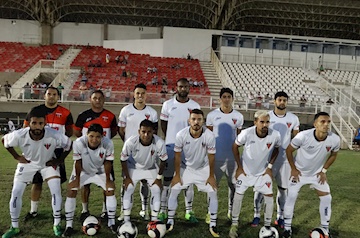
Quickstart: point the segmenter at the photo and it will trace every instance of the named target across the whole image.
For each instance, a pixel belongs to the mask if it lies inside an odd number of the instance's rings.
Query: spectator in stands
[[[90,49],[90,44],[88,43],[86,47],[86,49]]]
[[[152,67],[147,67],[147,73],[152,73]]]
[[[123,69],[122,73],[122,77],[126,77],[125,78],[127,77],[127,73],[125,69]]]
[[[93,63],[91,59],[88,65],[88,67],[95,67],[94,63]]]
[[[319,73],[320,74],[325,71],[325,70],[322,64],[321,66],[320,64]]]
[[[83,101],[84,101],[86,97],[87,87],[85,83],[86,82],[81,82],[80,87],[79,85],[80,95],[80,100]]]
[[[81,82],[87,83],[86,82],[88,81],[88,77],[87,79],[85,72],[84,74],[83,72]]]
[[[306,97],[304,96],[306,95],[302,95],[302,97],[300,99],[300,107],[303,107],[301,108],[305,107],[305,105],[307,101]]]
[[[199,87],[198,81],[196,80],[194,80],[193,85],[193,87]]]
[[[64,87],[60,82],[57,88],[59,92],[59,99],[62,100],[62,90],[64,90]]]
[[[129,69],[126,73],[126,77],[129,78],[133,77],[132,76],[132,74],[130,70]]]
[[[123,60],[122,59],[122,64],[127,64],[128,63],[129,55],[125,54]]]
[[[11,99],[12,96],[11,91],[11,86],[7,80],[5,84],[6,85],[4,85],[6,97],[7,99]]]
[[[110,61],[110,57],[109,53],[106,53],[105,60],[106,58],[106,63],[107,65]]]
[[[248,107],[250,108],[252,103],[254,102],[254,95],[250,92],[249,91],[248,98]]]
[[[192,60],[193,59],[191,55],[189,54],[191,53],[188,53],[187,58],[187,60]]]
[[[264,98],[264,101],[263,106],[267,109],[269,109],[269,105],[270,99],[269,93],[267,93]]]
[[[106,102],[110,102],[111,94],[111,88],[109,87],[107,87],[105,91],[105,100]]]
[[[24,99],[30,99],[31,97],[31,87],[27,81],[26,85],[24,85]]]
[[[165,76],[163,76],[162,79],[162,84],[164,85],[168,85],[167,77]]]
[[[52,56],[50,52],[48,54],[47,52],[46,59],[48,60],[52,60]]]
[[[334,104],[334,100],[333,102],[331,98],[329,98],[326,102],[327,105],[331,105]]]
[[[125,98],[125,102],[130,102],[130,89],[128,86],[126,91]]]
[[[176,90],[173,88],[175,87],[171,88],[172,89],[168,92],[173,95],[176,94]]]
[[[102,67],[102,63],[99,59],[95,65],[95,67]]]
[[[204,83],[201,79],[198,83],[199,87],[204,87]]]
[[[174,69],[180,69],[181,67],[179,63],[175,63],[171,65],[171,68]]]
[[[189,86],[192,87],[194,86],[194,82],[191,77],[190,79],[189,77],[188,82],[189,80]]]
[[[120,61],[120,55],[118,55],[115,57],[115,61],[117,65]]]
[[[255,107],[256,109],[260,109],[261,107],[263,98],[260,92],[258,92],[255,98],[256,104],[255,102]]]
[[[158,71],[158,70],[155,65],[152,69],[153,74],[154,73],[157,73]]]
[[[154,76],[152,79],[152,85],[158,85],[158,80],[157,76]]]
[[[64,47],[60,46],[59,45],[58,50],[62,55],[63,51],[63,48]]]
[[[90,83],[89,90],[89,95],[92,95],[95,90],[96,90],[94,86],[91,84]]]

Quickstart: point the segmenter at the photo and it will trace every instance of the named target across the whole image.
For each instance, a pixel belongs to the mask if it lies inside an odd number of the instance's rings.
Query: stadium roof
[[[34,20],[47,24],[55,25],[60,22],[94,23],[158,27],[166,26],[247,31],[254,32],[309,36],[350,39],[356,40],[360,38],[360,0],[354,0],[167,0],[43,0],[0,0],[0,18]]]

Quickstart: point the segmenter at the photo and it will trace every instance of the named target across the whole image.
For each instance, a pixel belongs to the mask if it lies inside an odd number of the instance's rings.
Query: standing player
[[[54,224],[53,229],[55,236],[62,236],[60,223],[61,219],[61,203],[62,199],[61,195],[60,176],[58,165],[64,161],[71,149],[72,143],[70,139],[63,134],[44,126],[46,125],[45,112],[38,108],[33,108],[29,114],[29,127],[20,129],[8,134],[3,137],[2,141],[5,147],[9,152],[18,162],[14,178],[11,198],[9,203],[10,205],[11,227],[1,238],[8,238],[13,237],[20,232],[19,225],[19,218],[22,206],[22,196],[27,184],[31,182],[36,172],[39,170],[42,176],[48,184],[52,199],[51,205],[53,210]],[[61,148],[65,151],[57,158],[53,159],[55,148]],[[20,156],[13,147],[19,147],[22,152]]]
[[[170,188],[170,184],[174,174],[174,145],[177,132],[188,126],[188,121],[190,113],[193,109],[200,109],[200,105],[188,97],[190,85],[186,78],[180,78],[177,82],[177,92],[176,96],[169,100],[165,101],[162,107],[160,116],[161,122],[161,127],[162,131],[166,137],[165,140],[168,157],[168,161],[164,173],[164,182],[161,197],[161,209],[159,215],[159,220],[165,220],[167,217],[166,213],[169,189]],[[193,186],[191,184],[190,187],[185,190],[185,201],[186,213],[185,218],[191,222],[198,222],[192,210],[192,205],[194,194]]]
[[[178,196],[182,189],[186,189],[191,185],[196,185],[199,191],[202,191],[207,193],[209,203],[210,221],[209,230],[213,237],[220,237],[216,227],[218,205],[217,188],[214,169],[216,148],[215,147],[215,137],[213,133],[203,126],[204,120],[204,115],[202,111],[198,109],[191,110],[189,121],[190,126],[179,131],[176,135],[175,145],[174,149],[175,153],[175,173],[171,183],[171,190],[168,203],[168,216],[169,232],[173,229]],[[185,159],[182,161],[181,151],[184,153]],[[181,169],[181,163],[185,163],[186,167]]]
[[[154,134],[153,122],[149,120],[145,119],[140,124],[138,132],[138,135],[134,135],[125,141],[121,155],[121,162],[124,179],[123,181],[124,185],[123,208],[125,222],[129,222],[133,203],[133,194],[138,181],[145,180],[150,188],[151,192],[151,221],[157,220],[160,207],[160,198],[162,183],[162,175],[166,164],[167,156],[165,143],[161,138]],[[156,165],[158,159],[161,161],[158,170]],[[128,160],[131,156],[132,160]]]
[[[275,94],[274,101],[274,110],[269,112],[270,118],[270,128],[271,128],[280,132],[282,143],[281,147],[279,149],[279,153],[273,167],[273,176],[275,179],[278,187],[277,192],[277,196],[276,200],[277,204],[277,219],[275,220],[275,224],[282,228],[284,227],[284,220],[283,216],[284,206],[286,199],[287,194],[288,180],[290,176],[290,167],[288,162],[286,158],[286,149],[289,144],[292,137],[296,135],[299,131],[299,120],[297,116],[290,112],[287,112],[286,108],[288,101],[288,96],[285,92],[281,91]],[[261,193],[255,191],[254,198],[254,218],[251,224],[254,227],[258,226],[260,222],[260,213],[263,197]]]
[[[231,219],[232,204],[235,190],[234,181],[235,183],[234,177],[235,163],[234,156],[232,152],[232,144],[235,140],[236,137],[240,132],[244,121],[241,113],[233,109],[232,105],[233,103],[233,91],[229,88],[222,88],[220,92],[220,108],[214,110],[208,114],[206,124],[209,129],[214,132],[216,139],[215,169],[215,175],[218,187],[224,173],[227,178],[228,184],[228,218]],[[210,220],[210,214],[208,213],[206,220],[207,224]]]
[[[315,128],[303,131],[293,138],[286,151],[286,153],[291,169],[291,176],[289,184],[288,195],[285,205],[284,215],[285,221],[285,230],[283,234],[283,238],[288,238],[292,237],[292,232],[291,227],[295,203],[299,192],[303,185],[309,184],[315,189],[320,200],[319,210],[320,214],[321,226],[329,232],[329,222],[331,218],[331,202],[332,198],[330,192],[330,188],[327,179],[326,173],[329,168],[336,159],[340,146],[340,137],[329,131],[329,128],[331,121],[329,114],[325,112],[318,112],[314,118],[314,126]],[[297,150],[297,155],[293,156],[294,150]]]
[[[268,112],[264,110],[258,110],[254,116],[254,123],[255,125],[242,131],[237,137],[232,147],[233,152],[237,166],[235,177],[236,177],[236,192],[234,196],[232,215],[232,223],[229,234],[230,238],[234,238],[238,237],[238,222],[245,191],[250,187],[254,187],[254,190],[263,193],[266,207],[264,217],[265,222],[264,223],[265,227],[270,228],[273,210],[272,172],[273,164],[278,154],[278,149],[281,145],[280,133],[278,131],[268,128],[270,124],[270,117]],[[240,160],[239,149],[240,146],[245,146]]]
[[[88,127],[92,124],[96,123],[99,124],[103,127],[103,135],[110,139],[114,137],[117,133],[118,129],[115,115],[111,112],[105,109],[104,108],[105,97],[101,90],[95,90],[90,96],[91,108],[79,114],[74,127],[74,132],[75,136],[80,137],[87,134]],[[85,185],[83,190],[82,197],[82,209],[81,220],[85,219],[89,215],[88,206],[88,202],[90,191],[90,185]],[[107,196],[104,193],[104,200],[101,217],[105,219],[107,212],[105,201]],[[112,171],[112,175],[114,179],[114,175]]]
[[[45,103],[35,107],[44,112],[46,116],[46,126],[50,127],[62,133],[69,137],[71,137],[73,133],[73,119],[72,115],[70,111],[64,107],[58,105],[59,96],[60,96],[58,89],[51,86],[46,89],[44,96]],[[25,216],[25,220],[33,218],[37,216],[38,206],[39,200],[41,195],[43,179],[39,171],[34,176],[31,192],[31,205],[30,212]],[[61,178],[61,184],[67,180],[66,173],[65,164],[60,164],[59,166]],[[24,127],[29,126],[30,119],[28,114],[24,122]],[[62,153],[63,149],[55,149],[55,156],[58,157]]]
[[[146,93],[146,86],[142,83],[136,85],[134,89],[134,103],[123,107],[120,113],[118,127],[119,125],[119,134],[124,142],[129,138],[134,135],[138,135],[138,129],[141,122],[145,119],[149,120],[153,122],[154,130],[154,134],[157,134],[158,128],[158,115],[155,109],[150,106],[146,105],[146,100],[147,96]],[[145,179],[145,181],[140,182],[140,194],[142,205],[142,209],[140,215],[146,219],[144,220],[149,220],[148,203],[149,188]],[[122,221],[122,215],[118,218]],[[133,159],[130,156],[129,160]]]
[[[12,121],[8,118],[6,118],[7,124],[8,122],[9,132],[11,132],[15,131],[15,126],[13,122],[14,121]]]
[[[115,215],[117,202],[114,194],[115,186],[111,173],[113,165],[114,155],[114,146],[112,140],[103,136],[103,127],[99,124],[92,124],[88,127],[87,134],[77,139],[76,140],[73,145],[73,158],[75,162],[74,166],[68,187],[67,197],[65,205],[66,229],[62,237],[69,237],[74,233],[73,226],[73,219],[75,211],[77,190],[88,184],[95,184],[103,189],[106,199],[108,219],[108,226],[113,233],[116,233],[115,220]]]

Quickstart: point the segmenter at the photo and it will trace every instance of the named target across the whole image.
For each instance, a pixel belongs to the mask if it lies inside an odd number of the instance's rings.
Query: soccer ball
[[[264,226],[260,229],[259,234],[259,238],[279,238],[279,235],[277,229],[273,227],[269,227],[271,228],[269,229]]]
[[[136,238],[138,234],[138,230],[136,226],[133,223],[129,222],[124,222],[118,227],[117,232],[117,237],[120,238]]]
[[[93,236],[97,233],[100,228],[100,223],[98,219],[94,216],[89,215],[84,221],[83,224],[82,229],[85,234],[89,236]]]
[[[310,231],[309,237],[312,238],[329,238],[329,234],[328,233],[325,229],[321,227],[317,227]]]
[[[152,221],[148,223],[146,229],[147,229],[147,233],[149,237],[154,238],[163,238],[166,233],[166,224],[160,221]]]

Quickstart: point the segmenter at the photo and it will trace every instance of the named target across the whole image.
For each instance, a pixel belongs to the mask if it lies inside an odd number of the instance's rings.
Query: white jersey
[[[165,101],[162,107],[161,112],[160,119],[168,122],[166,134],[166,145],[170,144],[174,144],[177,132],[188,126],[188,118],[189,120],[191,110],[196,109],[200,109],[200,105],[196,102],[191,99],[184,103],[181,103],[175,99],[177,98],[175,97],[166,101]]]
[[[249,175],[256,176],[262,175],[265,171],[272,154],[274,148],[278,148],[281,146],[281,142],[280,133],[277,131],[269,128],[267,137],[261,138],[256,134],[256,126],[253,126],[242,131],[236,138],[235,143],[239,146],[243,145],[244,147],[241,159],[244,172]]]
[[[201,136],[197,138],[193,138],[190,133],[190,127],[186,127],[178,132],[176,135],[176,138],[174,150],[176,152],[181,152],[183,151],[185,158],[183,161],[187,167],[196,170],[204,167],[208,165],[208,154],[216,154],[215,141],[215,137],[212,131],[204,127]]]
[[[14,147],[20,147],[22,154],[27,160],[31,161],[31,164],[38,166],[42,168],[46,167],[45,163],[53,158],[54,154],[54,150],[57,148],[62,148],[67,151],[70,150],[72,142],[69,138],[62,133],[48,127],[44,128],[45,132],[44,137],[40,140],[36,141],[31,138],[29,132],[31,127],[26,127],[7,134],[3,137],[4,139],[4,144],[5,148]]]
[[[298,117],[294,114],[290,112],[286,112],[286,114],[282,117],[277,116],[274,112],[275,111],[269,111],[270,119],[270,124],[269,128],[271,128],[280,132],[282,142],[282,146],[279,149],[279,154],[277,158],[276,163],[282,163],[287,161],[286,156],[286,152],[285,154],[286,149],[290,143],[292,135],[292,131],[295,130],[299,130],[300,123]]]
[[[125,141],[129,138],[134,135],[138,135],[139,126],[141,122],[145,119],[152,121],[153,123],[157,123],[158,121],[158,115],[156,111],[156,110],[149,106],[145,106],[145,108],[141,110],[136,109],[134,105],[133,104],[129,104],[121,109],[118,126],[121,127],[125,127]]]
[[[311,129],[300,132],[292,139],[291,144],[293,148],[297,149],[297,153],[294,159],[296,168],[300,171],[303,176],[313,176],[321,171],[331,152],[335,152],[339,151],[340,147],[340,138],[335,134],[329,131],[327,138],[323,141],[318,141],[315,137],[315,128]]]
[[[82,160],[82,170],[84,173],[92,175],[104,173],[104,168],[103,163],[104,165],[105,160],[114,161],[114,146],[112,140],[106,137],[103,137],[99,146],[94,150],[89,148],[88,143],[88,139],[87,135],[84,135],[79,138],[77,138],[73,144],[73,161]]]
[[[128,167],[134,169],[144,169],[142,170],[151,169],[155,169],[156,167],[157,160],[166,161],[168,157],[167,155],[165,143],[159,136],[153,134],[153,139],[151,144],[147,146],[142,145],[140,141],[139,135],[135,135],[126,140],[123,147],[121,154],[121,161],[128,161]],[[133,158],[130,161],[129,157]]]
[[[213,132],[216,138],[216,154],[215,156],[216,160],[224,160],[228,158],[233,158],[232,145],[237,135],[237,129],[242,129],[244,121],[243,116],[239,111],[233,110],[229,113],[222,112],[220,108],[219,108],[210,112],[207,116],[206,122],[206,126],[210,126],[213,127]]]

